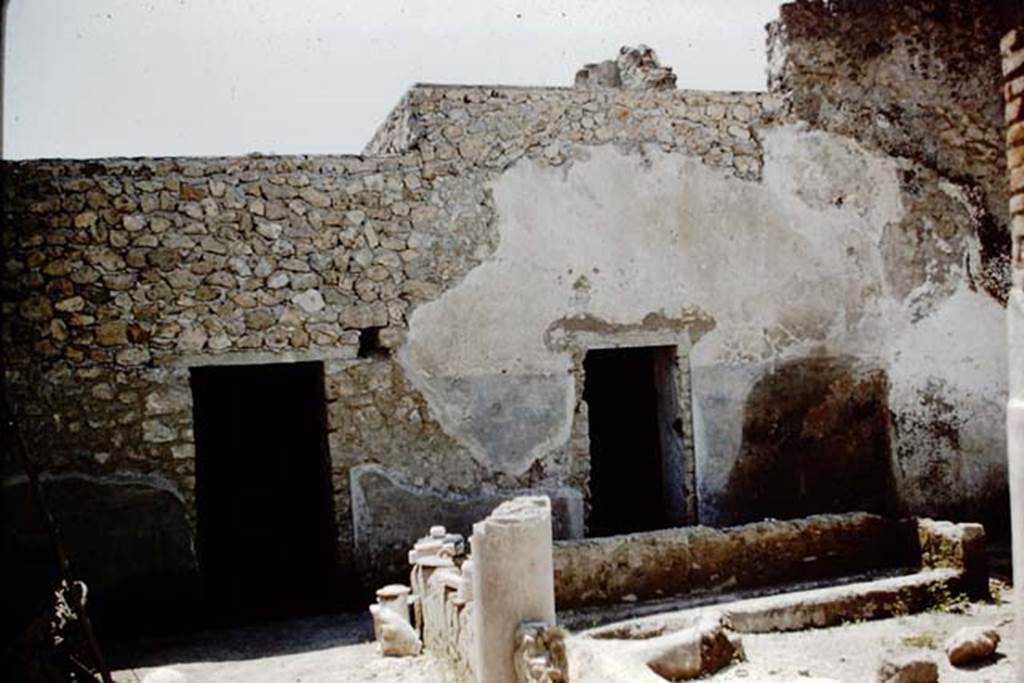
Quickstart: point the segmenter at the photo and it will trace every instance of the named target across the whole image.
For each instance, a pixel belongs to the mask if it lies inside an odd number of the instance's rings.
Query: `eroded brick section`
[[[1001,53],[1005,82],[1004,89],[1007,153],[1007,163],[1010,175],[1009,183],[1011,194],[1009,205],[1011,216],[1011,226],[1014,272],[1014,287],[1024,287],[1024,256],[1021,251],[1024,244],[1024,26],[1008,33],[1001,42]]]

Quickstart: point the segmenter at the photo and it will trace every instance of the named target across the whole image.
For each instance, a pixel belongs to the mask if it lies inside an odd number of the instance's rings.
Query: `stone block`
[[[1000,634],[994,628],[974,627],[963,627],[949,637],[945,644],[944,649],[951,664],[958,667],[974,664],[991,658],[995,653],[1000,641]]]
[[[578,638],[574,644],[574,652],[570,659],[572,680],[601,681],[608,683],[654,682],[660,680],[677,681],[708,677],[733,662],[745,658],[742,641],[727,630],[714,614],[698,618],[692,625],[653,637],[629,638]]]
[[[917,522],[918,528],[918,537],[921,550],[921,563],[923,568],[950,568],[962,572],[962,587],[972,599],[989,599],[988,576],[988,567],[986,549],[986,536],[984,527],[976,523],[956,523],[920,518]]]

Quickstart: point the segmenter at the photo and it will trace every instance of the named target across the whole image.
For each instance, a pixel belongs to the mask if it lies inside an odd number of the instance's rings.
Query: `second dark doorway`
[[[590,350],[584,361],[585,382],[584,397],[588,407],[591,465],[590,478],[591,511],[588,521],[588,536],[605,536],[671,527],[681,523],[683,492],[682,455],[674,375],[676,347],[641,347]]]
[[[337,598],[338,549],[326,435],[323,369],[319,362],[193,368],[191,375],[194,405],[199,560],[206,598],[215,618],[230,620],[286,616],[333,611]]]

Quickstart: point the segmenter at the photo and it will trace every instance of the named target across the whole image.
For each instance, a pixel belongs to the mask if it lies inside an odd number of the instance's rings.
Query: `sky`
[[[417,82],[440,83],[568,86],[582,64],[615,57],[620,45],[646,43],[656,50],[663,64],[674,67],[680,88],[723,90],[763,90],[765,86],[765,24],[775,17],[780,0],[294,0],[9,0],[4,77],[3,152],[5,158],[145,156],[332,153],[359,153],[407,88]]]

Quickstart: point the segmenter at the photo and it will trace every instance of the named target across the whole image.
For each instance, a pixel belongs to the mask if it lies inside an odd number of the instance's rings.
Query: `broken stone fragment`
[[[967,665],[987,659],[993,656],[1000,641],[1000,637],[996,629],[980,627],[963,627],[948,638],[945,644],[945,651],[951,664],[958,667]]]
[[[437,525],[431,527],[427,536],[418,540],[408,554],[409,564],[430,567],[454,567],[457,559],[465,555],[465,541],[461,535],[448,533],[444,526]]]
[[[616,60],[606,60],[602,62],[586,64],[575,74],[575,87],[599,87],[618,88],[623,87],[618,66]]]
[[[382,656],[414,656],[420,653],[422,645],[419,635],[409,621],[409,601],[410,587],[398,584],[392,584],[377,590],[377,604],[371,605],[369,609],[373,618],[375,636]]]
[[[699,677],[711,674],[727,666],[734,660],[743,658],[743,650],[739,637],[729,635],[720,623],[698,625],[688,637],[674,643],[669,647],[660,652],[652,651],[653,656],[647,660],[649,668],[669,680],[680,680]]]
[[[568,665],[565,641],[569,634],[563,627],[551,626],[543,622],[524,622],[516,629],[514,660],[516,674],[518,683],[563,683],[569,680]]]
[[[670,90],[676,88],[676,77],[671,68],[661,66],[654,51],[647,46],[642,44],[634,48],[627,46],[621,47],[618,57],[614,60],[607,60],[603,62],[587,64],[575,74],[575,87],[589,87],[620,88],[632,90]]]
[[[915,653],[892,658],[883,661],[878,670],[876,680],[880,683],[935,683],[939,680],[937,663],[929,658],[920,654]]]
[[[635,681],[654,681],[650,674],[672,681],[687,680],[708,676],[735,662],[745,660],[741,639],[726,629],[717,615],[705,615],[692,626],[661,635],[637,639],[603,638],[598,639],[576,638],[571,644],[575,651],[573,658],[573,676],[583,680],[600,680],[609,683],[631,683]]]

